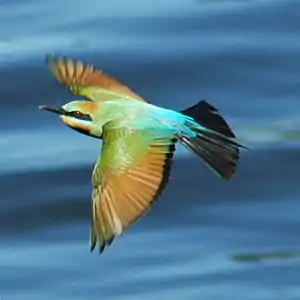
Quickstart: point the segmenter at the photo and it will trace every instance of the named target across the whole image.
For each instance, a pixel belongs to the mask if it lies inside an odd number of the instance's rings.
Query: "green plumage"
[[[134,164],[138,162],[148,151],[149,143],[151,140],[151,135],[148,135],[140,131],[130,130],[123,128],[116,128],[116,125],[112,122],[104,126],[103,131],[103,142],[101,154],[97,163],[97,169],[102,170],[108,168],[116,172],[125,170],[130,167]],[[94,182],[94,186],[98,184],[98,182]]]
[[[216,109],[205,101],[201,101],[194,105],[180,112],[156,106],[150,104],[126,86],[88,64],[77,60],[47,57],[46,62],[52,73],[57,80],[74,94],[85,99],[70,102],[58,108],[53,108],[46,106],[39,107],[60,115],[61,120],[68,126],[79,132],[94,138],[103,139],[101,154],[95,165],[92,178],[93,190],[92,194],[90,247],[92,252],[98,242],[101,252],[137,220],[149,210],[154,200],[158,197],[165,187],[169,179],[176,142],[180,142],[198,157],[221,177],[228,180],[235,174],[241,145],[236,142],[234,133]]]

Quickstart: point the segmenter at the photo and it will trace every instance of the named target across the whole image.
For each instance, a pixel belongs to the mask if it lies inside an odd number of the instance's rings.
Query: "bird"
[[[216,108],[206,100],[201,100],[185,109],[178,111],[154,105],[140,96],[126,85],[107,74],[101,69],[85,61],[64,56],[46,55],[45,64],[59,84],[66,88],[79,99],[70,101],[61,106],[55,107],[47,105],[38,106],[40,109],[57,114],[63,123],[77,132],[102,141],[101,152],[93,168],[92,176],[90,240],[90,249],[92,253],[98,244],[100,254],[137,221],[151,209],[154,202],[162,193],[170,179],[176,145],[180,143],[193,153],[222,179],[229,180],[235,175],[240,154],[240,148],[246,148],[237,139],[231,128]]]

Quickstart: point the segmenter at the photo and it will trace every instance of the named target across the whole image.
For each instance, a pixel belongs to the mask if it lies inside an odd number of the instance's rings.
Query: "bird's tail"
[[[192,137],[183,135],[179,138],[182,144],[192,151],[203,160],[206,165],[207,165],[221,177],[224,179],[230,179],[235,173],[239,156],[239,147],[244,147],[235,140],[235,136],[229,126],[216,109],[204,100],[203,100],[198,103],[180,112],[194,120],[190,122],[187,118],[186,126],[196,134]]]

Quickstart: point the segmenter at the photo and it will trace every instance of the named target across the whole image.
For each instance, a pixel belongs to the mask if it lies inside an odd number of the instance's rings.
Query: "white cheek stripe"
[[[84,120],[80,120],[76,118],[72,118],[72,120],[74,123],[74,124],[78,123],[76,124],[82,124],[83,126],[90,127],[92,123],[91,121]]]

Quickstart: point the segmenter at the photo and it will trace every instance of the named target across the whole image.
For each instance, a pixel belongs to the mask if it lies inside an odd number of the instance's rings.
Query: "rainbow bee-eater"
[[[234,134],[226,122],[214,107],[204,100],[180,112],[153,105],[149,103],[126,86],[91,65],[81,61],[58,57],[47,57],[46,63],[57,80],[74,94],[83,98],[76,101],[72,101],[60,107],[41,106],[40,108],[57,114],[66,125],[79,132],[95,138],[102,139],[102,146],[101,153],[94,167],[92,178],[92,196],[90,248],[92,252],[98,242],[100,253],[137,220],[148,211],[152,203],[162,192],[169,180],[175,146],[178,141],[194,153],[219,176],[224,179],[230,179],[235,173],[239,155],[239,147],[243,146],[237,142]]]

